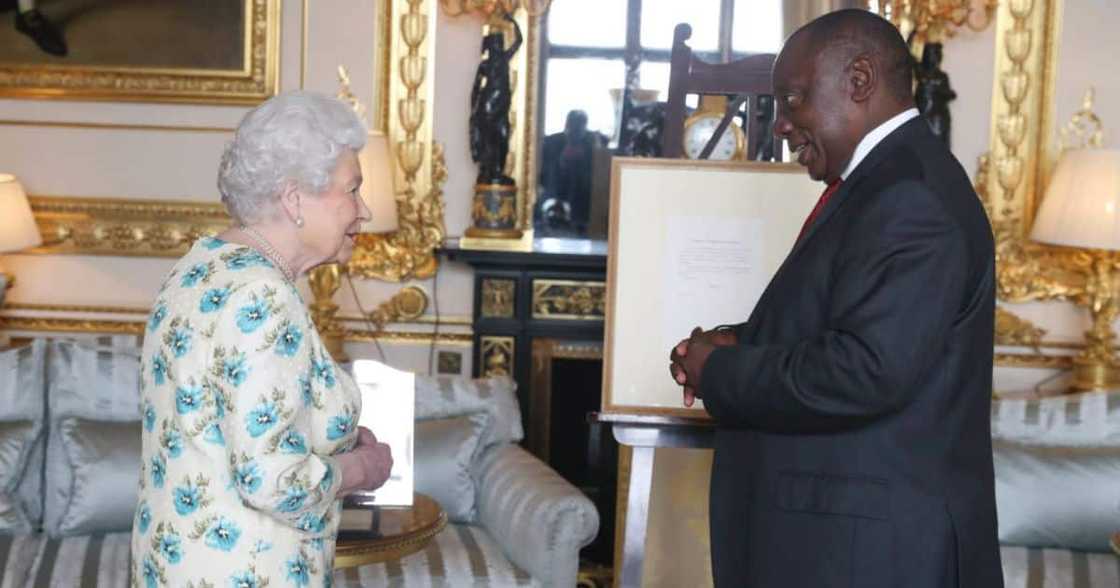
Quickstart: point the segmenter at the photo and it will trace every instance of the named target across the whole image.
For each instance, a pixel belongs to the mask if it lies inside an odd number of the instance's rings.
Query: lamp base
[[[1073,375],[1071,386],[1072,392],[1077,392],[1097,390],[1113,390],[1120,389],[1120,367],[1116,363],[1097,360],[1089,360],[1079,357],[1074,359]]]

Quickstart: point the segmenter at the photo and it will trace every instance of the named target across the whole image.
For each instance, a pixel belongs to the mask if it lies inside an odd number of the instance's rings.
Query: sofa
[[[35,339],[29,344],[0,352],[0,587],[57,586],[129,587],[129,534],[135,509],[140,450],[139,359],[135,336],[115,336],[60,340]],[[435,498],[448,514],[449,524],[423,550],[393,562],[335,571],[335,586],[576,586],[580,549],[595,539],[600,519],[591,501],[546,465],[517,445],[523,434],[513,381],[507,378],[416,377],[415,488]]]

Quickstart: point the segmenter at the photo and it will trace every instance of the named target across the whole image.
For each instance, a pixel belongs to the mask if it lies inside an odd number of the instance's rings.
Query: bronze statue
[[[956,93],[951,89],[948,76],[940,67],[942,56],[942,45],[938,43],[928,43],[924,46],[921,63],[916,67],[916,81],[915,98],[918,109],[928,122],[934,134],[943,140],[947,146],[950,144],[951,116],[948,103],[956,98]]]
[[[511,131],[509,117],[511,101],[510,72],[510,62],[522,43],[522,33],[514,19],[507,13],[502,18],[512,24],[515,35],[514,43],[507,49],[504,36],[498,27],[492,27],[491,32],[482,39],[482,60],[479,64],[471,94],[470,145],[472,159],[478,164],[479,170],[476,183],[480,185],[493,184],[513,185],[515,181],[504,173]]]

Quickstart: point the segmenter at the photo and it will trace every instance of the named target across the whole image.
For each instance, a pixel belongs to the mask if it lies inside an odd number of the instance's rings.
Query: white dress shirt
[[[846,180],[851,173],[858,165],[882,140],[899,127],[913,118],[919,116],[919,111],[915,108],[910,108],[889,119],[865,135],[858,144],[847,166],[841,175],[841,180]]]

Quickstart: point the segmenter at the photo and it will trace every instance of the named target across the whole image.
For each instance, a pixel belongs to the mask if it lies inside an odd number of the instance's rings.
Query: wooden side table
[[[414,493],[413,507],[374,507],[370,510],[356,509],[371,515],[369,532],[341,531],[336,547],[335,568],[340,569],[395,560],[424,549],[434,536],[444,529],[447,523],[447,515],[433,499],[421,493]],[[351,518],[347,513],[350,509],[344,509],[343,519]]]

